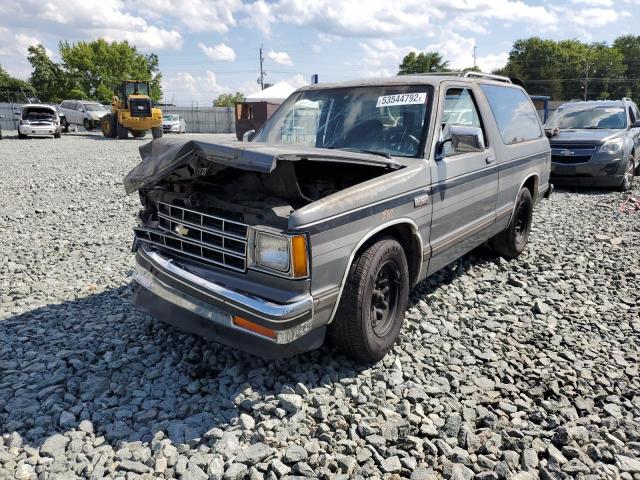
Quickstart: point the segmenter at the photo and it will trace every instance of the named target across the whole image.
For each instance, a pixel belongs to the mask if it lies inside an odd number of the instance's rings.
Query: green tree
[[[110,101],[114,91],[122,81],[129,79],[150,81],[150,96],[155,102],[162,98],[161,81],[158,58],[156,54],[145,54],[138,52],[137,48],[125,41],[119,42],[107,42],[103,38],[89,42],[83,41],[71,44],[65,41],[59,43],[59,50],[65,68],[69,76],[77,82],[77,86],[81,91],[86,92],[86,97],[106,103]]]
[[[21,88],[30,90],[31,88],[30,84],[26,81],[13,77],[0,65],[0,88]]]
[[[624,96],[633,97],[636,101],[640,101],[640,82],[636,79],[640,78],[640,36],[632,35],[627,35],[616,38],[612,46],[622,55],[625,68],[624,74],[624,81],[619,82],[615,93],[619,96]]]
[[[41,44],[28,46],[28,61],[31,63],[33,70],[29,81],[36,91],[41,101],[50,102],[60,102],[66,95],[67,91],[71,89],[70,78],[61,66],[50,59],[46,52],[45,47]]]
[[[241,92],[237,92],[234,94],[223,94],[217,97],[214,102],[214,107],[233,107],[236,102],[244,102],[244,96]]]
[[[448,69],[449,62],[444,60],[442,56],[437,52],[428,52],[416,54],[415,52],[411,52],[403,58],[402,62],[399,66],[399,74],[404,74],[427,73],[432,72],[447,71]]]

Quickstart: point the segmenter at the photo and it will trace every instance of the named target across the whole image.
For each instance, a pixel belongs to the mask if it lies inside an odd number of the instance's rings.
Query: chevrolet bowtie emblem
[[[183,225],[177,224],[174,229],[175,233],[176,233],[181,236],[187,236],[189,232],[189,229]]]

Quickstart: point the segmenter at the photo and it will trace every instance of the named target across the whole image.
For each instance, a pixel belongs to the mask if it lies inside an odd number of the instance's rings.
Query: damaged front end
[[[311,240],[308,233],[291,228],[289,220],[295,211],[316,201],[401,167],[390,160],[357,153],[341,152],[289,145],[231,144],[165,139],[141,147],[142,162],[125,178],[125,188],[128,193],[138,190],[143,208],[139,214],[139,224],[135,229],[134,250],[137,254],[135,305],[142,311],[162,320],[205,337],[269,358],[291,355],[321,346],[324,336],[324,325],[314,325],[314,302],[310,287],[312,269]]]

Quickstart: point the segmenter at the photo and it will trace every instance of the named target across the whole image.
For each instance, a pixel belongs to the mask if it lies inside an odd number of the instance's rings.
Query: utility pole
[[[263,45],[261,44],[259,51],[260,74],[260,78],[259,80],[261,88],[261,90],[264,90],[264,77],[263,64],[264,60],[263,53]]]
[[[476,68],[477,52],[477,46],[478,45],[474,44],[473,51],[473,65],[474,69]]]

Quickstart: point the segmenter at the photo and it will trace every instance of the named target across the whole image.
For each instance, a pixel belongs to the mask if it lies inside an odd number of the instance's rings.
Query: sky
[[[109,41],[126,40],[144,52],[153,52],[159,55],[165,101],[186,105],[196,103],[209,105],[220,94],[240,91],[246,94],[259,90],[259,47],[263,45],[264,67],[267,82],[286,81],[296,87],[309,83],[311,75],[317,73],[321,83],[358,78],[395,75],[403,56],[412,51],[439,51],[454,69],[473,66],[473,50],[477,46],[477,65],[485,72],[505,65],[514,40],[535,35],[556,40],[574,38],[587,42],[600,41],[612,42],[620,34],[639,34],[640,0],[255,0],[99,0],[0,0],[0,65],[13,75],[26,80],[31,70],[26,58],[28,45],[43,43],[53,60],[58,60],[57,45],[62,39],[72,42],[103,37]]]

